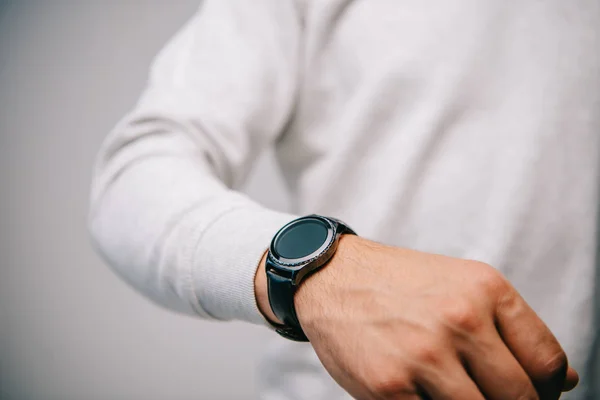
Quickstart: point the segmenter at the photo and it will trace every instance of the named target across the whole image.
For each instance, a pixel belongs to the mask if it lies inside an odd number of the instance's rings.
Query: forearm
[[[280,226],[294,217],[265,209],[243,195],[229,189],[216,177],[207,161],[192,150],[198,148],[176,131],[153,136],[147,133],[153,130],[130,121],[107,140],[101,151],[101,160],[95,174],[89,224],[95,246],[118,274],[152,300],[171,309],[191,314],[222,319],[238,319],[261,323],[262,319],[255,306],[253,282],[256,266],[267,243]],[[138,136],[140,140],[124,145],[122,137]],[[110,154],[109,148],[119,148],[117,152]]]

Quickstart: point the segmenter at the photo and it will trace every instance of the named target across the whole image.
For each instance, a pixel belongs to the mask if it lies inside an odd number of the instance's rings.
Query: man
[[[101,148],[93,186],[90,226],[97,247],[122,277],[155,301],[174,310],[221,320],[237,319],[275,327],[282,334],[311,344],[286,343],[266,362],[264,399],[307,399],[554,399],[577,384],[579,370],[581,383],[568,399],[583,399],[592,380],[587,369],[596,330],[593,322],[594,266],[600,163],[600,4],[597,0],[500,2],[462,0],[427,2],[369,1],[209,0],[156,58],[148,84],[135,109],[119,123]],[[267,210],[236,191],[260,150],[273,145],[292,195],[294,215]]]

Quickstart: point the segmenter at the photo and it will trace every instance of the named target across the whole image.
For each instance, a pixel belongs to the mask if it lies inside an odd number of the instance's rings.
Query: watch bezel
[[[335,252],[337,246],[337,242],[336,238],[338,234],[336,225],[331,221],[326,218],[315,215],[311,215],[291,221],[280,229],[273,238],[269,248],[268,258],[273,262],[269,264],[269,268],[280,275],[290,277],[296,285],[307,274],[318,268],[327,262]],[[327,235],[324,241],[318,249],[304,257],[290,259],[282,256],[277,251],[275,247],[276,240],[289,228],[308,219],[314,219],[323,223],[327,229]]]

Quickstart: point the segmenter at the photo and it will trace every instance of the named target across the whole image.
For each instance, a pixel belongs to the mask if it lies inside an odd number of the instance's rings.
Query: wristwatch
[[[308,342],[297,317],[294,302],[294,295],[301,282],[310,274],[325,266],[335,253],[341,235],[346,234],[357,235],[354,231],[340,220],[313,214],[293,220],[284,226],[276,233],[271,242],[266,260],[266,270],[269,302],[274,315],[282,321],[283,325],[273,324],[280,335],[291,340]]]

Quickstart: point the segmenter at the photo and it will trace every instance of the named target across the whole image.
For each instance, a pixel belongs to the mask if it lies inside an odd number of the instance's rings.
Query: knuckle
[[[442,356],[442,346],[436,344],[433,340],[429,340],[424,342],[419,345],[413,346],[412,352],[414,360],[418,365],[425,365],[430,366],[439,364]]]
[[[476,281],[480,287],[486,294],[499,296],[511,290],[511,286],[507,279],[498,270],[487,264],[480,262],[474,262],[473,266],[476,270],[476,275],[478,278]]]
[[[456,302],[446,307],[443,315],[445,322],[451,329],[453,331],[472,333],[477,331],[483,326],[483,319],[477,307],[471,302],[463,301],[465,302]]]
[[[411,382],[404,374],[392,374],[388,373],[381,373],[371,377],[368,387],[369,387],[371,392],[375,394],[379,398],[395,398],[402,394],[409,394],[414,392]]]

